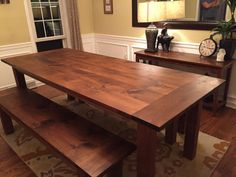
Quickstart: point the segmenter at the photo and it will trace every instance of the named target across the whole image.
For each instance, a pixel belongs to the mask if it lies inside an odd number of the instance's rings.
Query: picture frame
[[[103,0],[104,10],[104,14],[113,14],[113,0]]]
[[[216,22],[225,20],[226,10],[226,5],[227,7],[226,1],[222,0],[214,0],[210,3],[209,4],[207,0],[199,0],[199,4],[200,10],[199,8],[200,13],[199,20],[202,21],[207,21]],[[213,3],[214,1],[215,3],[215,5],[210,5],[213,7],[209,7],[209,5]],[[205,2],[205,6],[204,4]]]
[[[0,4],[9,4],[10,2],[10,0],[0,0]]]

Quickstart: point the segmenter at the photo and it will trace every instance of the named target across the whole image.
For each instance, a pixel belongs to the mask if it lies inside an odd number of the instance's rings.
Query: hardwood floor
[[[231,145],[229,149],[223,159],[214,172],[211,177],[235,177],[236,175],[236,110],[235,110],[228,108],[222,108],[217,114],[213,116],[211,111],[204,110],[201,122],[201,131],[211,135],[231,142]],[[64,94],[64,93],[47,86],[42,86],[40,87],[35,89],[35,91],[49,98],[51,98]],[[5,95],[10,92],[8,91],[9,92],[4,91],[0,91],[0,97],[1,95]],[[1,161],[1,164],[3,164],[3,161]],[[1,173],[0,171],[0,175],[1,177]]]
[[[0,135],[0,177],[37,177],[31,171],[17,156],[4,141]]]
[[[226,140],[231,142],[231,145],[228,151],[212,175],[212,177],[235,177],[236,175],[236,110],[235,110],[228,108],[224,108],[219,111],[214,117],[211,112],[204,111],[202,118],[201,125],[201,131],[202,131],[213,136]]]

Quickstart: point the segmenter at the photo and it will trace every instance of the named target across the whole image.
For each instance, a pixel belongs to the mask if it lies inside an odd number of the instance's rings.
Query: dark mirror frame
[[[157,22],[153,23],[159,28],[162,28],[164,23],[168,23],[167,27],[171,29],[180,29],[197,30],[211,30],[216,27],[217,22],[206,22],[188,21],[166,21],[162,22]],[[137,2],[139,0],[132,0],[132,26],[135,27],[146,27],[151,23],[139,23],[138,20]]]

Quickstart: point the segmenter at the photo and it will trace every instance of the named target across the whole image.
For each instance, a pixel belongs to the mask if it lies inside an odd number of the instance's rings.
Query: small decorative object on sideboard
[[[217,44],[215,40],[214,40],[212,35],[211,34],[210,38],[205,39],[200,43],[199,50],[200,55],[204,57],[209,57],[213,55],[214,55],[217,50]]]
[[[224,58],[226,54],[226,53],[225,49],[219,49],[219,52],[218,52],[216,61],[219,62],[224,62]]]
[[[0,0],[0,4],[9,4],[10,2],[10,0]]]
[[[225,59],[226,60],[230,60],[232,57],[234,53],[236,45],[236,41],[233,37],[232,33],[235,32],[236,32],[236,26],[235,22],[231,21],[225,22],[227,21],[223,21],[218,24],[216,28],[215,28],[212,30],[216,32],[211,36],[217,35],[219,34],[221,38],[220,43],[219,41],[219,46],[220,48],[224,48],[226,52]]]
[[[161,32],[161,35],[158,36],[157,47],[157,51],[159,47],[159,44],[161,44],[163,51],[165,51],[169,52],[170,45],[171,41],[175,38],[173,36],[169,36],[167,32],[168,28],[167,30],[167,24],[164,24],[164,27]]]

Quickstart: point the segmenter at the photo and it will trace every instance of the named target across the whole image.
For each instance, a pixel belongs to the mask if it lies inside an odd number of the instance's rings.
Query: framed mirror
[[[158,22],[155,22],[155,24],[158,28],[162,28],[164,23],[168,23],[168,28],[173,29],[184,29],[205,30],[210,30],[216,27],[217,22],[225,19],[226,13],[226,4],[225,0],[185,0],[185,18],[176,20],[170,20]],[[146,27],[151,23],[142,23],[138,22],[138,3],[142,3],[148,0],[132,0],[132,26],[135,27]],[[169,0],[161,0],[164,1],[171,1]]]

